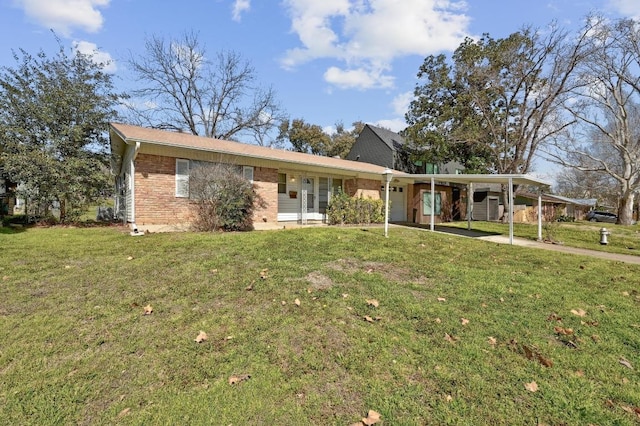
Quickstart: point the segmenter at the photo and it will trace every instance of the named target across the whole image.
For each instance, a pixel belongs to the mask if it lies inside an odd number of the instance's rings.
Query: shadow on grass
[[[440,225],[434,225],[434,231],[456,235],[474,238],[478,238],[490,236],[503,235],[495,232],[488,232],[477,230],[469,230],[465,228],[461,228],[452,226]],[[396,223],[399,225],[427,230],[430,230],[430,224],[420,224],[404,222],[402,223]]]
[[[26,231],[26,227],[22,226],[13,226],[9,225],[7,226],[0,226],[0,235],[11,235],[21,233]]]

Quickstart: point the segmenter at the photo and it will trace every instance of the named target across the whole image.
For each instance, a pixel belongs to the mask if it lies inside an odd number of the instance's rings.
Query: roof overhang
[[[440,182],[463,184],[467,185],[471,183],[488,183],[522,185],[536,186],[542,188],[550,187],[552,183],[543,179],[533,176],[525,174],[433,174],[407,174],[404,173],[396,175],[394,173],[394,178],[398,178],[401,181],[414,184],[421,183],[430,183],[431,181]]]

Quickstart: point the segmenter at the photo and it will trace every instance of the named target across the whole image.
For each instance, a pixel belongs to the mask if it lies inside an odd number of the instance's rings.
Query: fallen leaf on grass
[[[281,305],[284,306],[288,303],[285,301],[281,301]]]
[[[263,279],[263,280],[268,278],[268,269],[264,268],[266,269],[261,270],[260,273],[260,278]]]
[[[379,317],[373,317],[373,318],[369,316],[363,316],[364,320],[370,323],[374,323],[375,321],[379,321],[383,318]]]
[[[622,291],[622,295],[626,297],[630,296],[630,293],[628,291],[624,291],[623,293]]]
[[[201,343],[206,340],[208,339],[208,337],[207,335],[204,331],[200,331],[198,335],[194,340],[197,343]]]
[[[540,354],[537,354],[537,358],[540,363],[544,366],[549,368],[553,366],[553,362],[551,359],[547,358]]]
[[[554,321],[561,322],[562,320],[562,318],[555,313],[551,313],[547,318],[547,321]]]
[[[246,287],[245,288],[246,291],[251,291],[253,290],[253,286],[255,282],[255,280],[254,280]]]
[[[534,381],[533,381],[529,383],[525,383],[525,389],[531,392],[537,392],[538,390],[538,386],[536,382]]]
[[[347,298],[349,295],[345,293],[343,293],[342,296],[343,298]]]
[[[556,334],[567,335],[571,335],[574,333],[573,329],[569,328],[565,328],[557,326],[554,327],[554,331]]]
[[[65,269],[69,269],[72,267],[69,265],[65,265],[64,267]]]
[[[128,260],[130,261],[134,259],[133,256],[128,256],[127,259]]]
[[[143,308],[143,315],[148,315],[152,314],[153,310],[153,307],[149,304]]]
[[[120,418],[121,418],[129,414],[131,409],[132,408],[127,407],[120,412],[117,417]]]
[[[234,385],[240,383],[240,382],[248,380],[251,376],[247,374],[244,374],[240,375],[234,375],[230,377],[229,376],[228,382],[230,385]]]
[[[381,420],[381,416],[380,414],[373,410],[369,410],[368,413],[367,417],[362,419],[362,423],[367,426],[369,426],[373,425],[377,423]]]
[[[488,337],[488,342],[490,345],[495,347],[497,343],[497,339],[494,337]]]
[[[451,402],[453,399],[453,397],[452,396],[448,394],[445,398],[447,402]]]
[[[446,300],[447,299],[443,297],[439,297],[438,296],[437,301],[441,302],[445,302]]]
[[[591,326],[596,327],[599,325],[598,321],[594,321],[596,320],[592,321],[581,321],[581,325]]]
[[[297,297],[294,301],[294,303],[296,306],[300,306],[301,304],[300,300]]]
[[[463,326],[468,324],[469,322],[469,320],[464,318],[461,318],[461,323]]]
[[[582,317],[586,316],[587,312],[582,309],[572,309],[570,312],[575,315],[578,316]]]
[[[445,340],[446,340],[451,343],[454,343],[460,339],[456,337],[448,334],[449,333],[445,333],[445,337],[444,335]]]
[[[626,358],[622,357],[619,359],[619,363],[624,366],[632,370],[634,369],[630,362],[626,359]]]
[[[636,407],[630,406],[621,405],[621,408],[625,411],[629,413],[634,414],[639,418],[640,418],[640,407]]]
[[[434,321],[439,324],[442,322],[440,318],[436,318]]]
[[[212,269],[211,268],[210,273],[215,274],[218,272],[218,269]]]
[[[367,299],[366,301],[369,306],[372,306],[377,308],[379,306],[379,302],[375,299]]]

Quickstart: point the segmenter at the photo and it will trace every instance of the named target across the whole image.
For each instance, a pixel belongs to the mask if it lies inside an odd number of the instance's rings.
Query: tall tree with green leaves
[[[20,183],[20,195],[36,203],[46,210],[55,203],[60,207],[60,221],[65,222],[73,219],[82,207],[103,195],[112,187],[109,172],[108,137],[108,123],[117,117],[116,106],[123,97],[115,92],[111,75],[104,71],[105,64],[95,62],[93,57],[76,51],[67,52],[59,41],[59,51],[53,56],[48,56],[42,51],[34,56],[21,49],[14,53],[16,67],[3,67],[0,72],[0,150],[4,169],[12,181]]]
[[[289,142],[293,149],[295,151],[325,156],[345,158],[353,145],[357,137],[364,127],[364,123],[359,121],[353,123],[353,128],[349,130],[345,128],[344,124],[340,121],[335,124],[336,131],[330,134],[325,131],[321,126],[305,122],[304,119],[299,118],[289,121],[283,121],[279,127],[280,132],[277,140],[281,143]]]
[[[585,33],[575,37],[554,25],[544,32],[526,28],[503,39],[494,39],[487,34],[477,40],[467,38],[454,52],[450,61],[443,55],[427,57],[418,73],[419,82],[414,91],[415,97],[406,116],[408,127],[403,134],[415,150],[424,152],[430,161],[443,162],[454,160],[463,164],[468,172],[512,174],[522,174],[532,171],[535,159],[541,144],[573,123],[574,119],[561,116],[559,112],[572,82],[569,78],[584,55]],[[506,188],[502,188],[507,206]]]

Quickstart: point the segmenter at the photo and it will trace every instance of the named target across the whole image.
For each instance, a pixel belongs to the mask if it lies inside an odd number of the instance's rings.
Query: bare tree
[[[230,51],[216,53],[214,58],[209,57],[197,34],[188,32],[179,39],[168,39],[152,36],[145,41],[145,54],[138,59],[132,55],[128,62],[142,86],[132,94],[142,100],[135,110],[137,121],[154,127],[189,132],[196,135],[229,140],[247,138],[260,145],[271,145],[276,138],[269,136],[286,117],[276,98],[273,88],[264,88],[257,85],[255,69],[237,53]]]
[[[580,171],[606,174],[617,183],[618,209],[618,224],[631,224],[635,195],[640,189],[640,52],[638,45],[639,35],[637,24],[630,20],[621,20],[611,23],[601,17],[590,15],[585,26],[589,35],[589,57],[581,64],[577,79],[579,84],[572,92],[571,102],[565,104],[566,111],[576,120],[576,125],[556,137],[548,153],[552,161]]]

